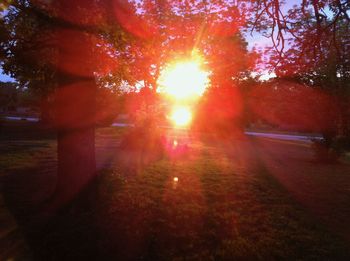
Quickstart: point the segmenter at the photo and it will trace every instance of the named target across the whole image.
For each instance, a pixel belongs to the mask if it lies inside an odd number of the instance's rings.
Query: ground
[[[94,228],[100,259],[129,260],[219,260],[248,259],[308,259],[346,260],[350,258],[350,229],[347,223],[350,217],[350,164],[346,162],[330,165],[315,161],[308,143],[300,142],[280,141],[263,138],[248,138],[243,136],[219,141],[213,137],[191,136],[183,141],[179,140],[184,134],[167,136],[167,145],[164,154],[151,155],[150,151],[121,149],[119,145],[125,129],[111,128],[99,128],[96,139],[98,168],[100,174],[98,195],[93,213],[89,213],[96,223],[92,224],[79,219],[73,224],[64,224],[62,231],[56,227],[41,240],[45,242],[57,242],[68,233],[76,233]],[[9,132],[1,136],[0,163],[3,200],[1,216],[2,223],[0,235],[0,259],[12,257],[30,256],[31,252],[21,231],[16,228],[16,223],[23,227],[21,217],[28,215],[23,209],[48,197],[53,189],[55,170],[55,142],[52,135],[31,135],[30,128],[23,132]],[[84,257],[83,239],[74,245],[66,246],[65,251],[78,252]],[[179,143],[173,142],[174,137]],[[187,146],[182,146],[186,140]]]

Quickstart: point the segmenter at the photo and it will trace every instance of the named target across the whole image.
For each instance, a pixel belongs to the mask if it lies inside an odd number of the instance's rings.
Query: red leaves
[[[212,89],[202,98],[204,99],[200,104],[197,110],[197,113],[194,126],[202,130],[211,131],[225,133],[223,132],[231,131],[238,127],[239,120],[242,115],[243,103],[241,95],[237,87],[231,86],[225,86],[217,88]]]
[[[113,5],[114,11],[115,16],[117,20],[125,30],[134,35],[141,38],[150,38],[156,35],[157,31],[157,26],[149,19],[145,19],[141,18],[141,16],[136,14],[136,8],[127,1],[119,0],[115,0]]]
[[[313,88],[285,81],[280,83],[271,83],[265,86],[258,86],[254,89],[249,98],[250,107],[257,116],[269,123],[284,128],[293,129],[297,131],[319,131],[328,129],[332,127],[337,116],[337,107],[335,101],[329,96]]]
[[[222,37],[232,36],[233,35],[239,31],[239,25],[236,21],[230,22],[226,21],[222,21],[220,22],[216,22],[210,25],[209,27],[208,34],[210,35]]]
[[[52,1],[38,0],[34,0],[35,4],[52,16],[70,23],[75,25],[94,26],[98,26],[104,23],[106,18],[107,9],[106,5],[107,1],[101,0],[66,0]]]
[[[88,77],[92,77],[94,73],[100,74],[106,74],[111,71],[115,70],[117,66],[117,62],[115,58],[113,58],[113,50],[103,39],[99,38],[94,35],[73,30],[58,30],[55,35],[55,39],[58,51],[59,51],[59,59],[57,60],[55,65],[61,70],[74,75]]]
[[[237,88],[228,86],[226,87],[221,87],[214,91],[209,95],[207,106],[208,110],[213,112],[216,118],[224,120],[230,120],[235,119],[241,115],[242,109],[242,101],[241,96]]]

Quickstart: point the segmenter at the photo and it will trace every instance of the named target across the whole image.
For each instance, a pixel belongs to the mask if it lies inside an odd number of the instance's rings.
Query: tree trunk
[[[58,164],[56,186],[53,194],[50,199],[39,214],[38,226],[33,226],[29,236],[34,255],[36,260],[97,260],[98,246],[98,234],[95,225],[95,218],[93,210],[97,189],[95,151],[95,99],[96,85],[94,79],[81,79],[73,77],[68,82],[66,76],[60,79],[61,84],[55,93],[54,106],[55,116],[54,123],[57,130],[57,148]]]
[[[57,91],[55,97],[55,123],[57,130],[57,146],[58,168],[56,187],[52,201],[49,206],[52,212],[59,210],[70,204],[78,198],[82,199],[81,194],[90,187],[95,179],[96,175],[95,146],[95,114],[96,92],[96,84],[94,79],[87,79],[71,78],[67,80],[67,75],[61,81],[61,86]],[[84,205],[89,205],[89,195],[85,194]]]
[[[63,207],[73,201],[85,190],[89,188],[94,180],[96,172],[95,153],[95,131],[94,127],[87,127],[76,130],[64,130],[58,131],[57,138],[58,171],[55,195],[56,193],[58,208]],[[90,198],[86,198],[86,204],[89,205]]]

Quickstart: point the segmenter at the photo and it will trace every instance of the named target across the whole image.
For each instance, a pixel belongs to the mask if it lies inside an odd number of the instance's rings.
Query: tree
[[[231,2],[223,3],[219,1],[212,1],[208,3],[204,1],[181,2],[175,1],[168,3],[153,1],[144,1],[138,4],[140,16],[151,26],[151,30],[156,36],[145,41],[139,41],[131,48],[134,66],[138,80],[145,83],[146,88],[157,90],[157,80],[160,72],[167,64],[177,59],[190,60],[202,55],[205,69],[210,71],[211,88],[219,88],[215,93],[225,92],[225,88],[235,88],[241,80],[247,77],[254,64],[255,56],[248,53],[246,43],[240,31],[244,25],[244,9],[240,10],[236,3]],[[237,88],[227,93],[239,95],[239,90]],[[230,97],[234,100],[238,97]],[[132,26],[129,30],[133,32]],[[219,107],[220,103],[216,102]]]
[[[349,62],[350,21],[349,14],[350,6],[347,1],[301,1],[299,5],[295,5],[287,10],[287,8],[282,1],[274,0],[257,1],[251,7],[255,17],[251,19],[252,29],[263,33],[272,39],[272,47],[268,50],[269,64],[269,69],[275,71],[278,77],[301,84],[300,86],[319,89],[336,100],[335,112],[339,113],[333,124],[333,128],[322,130],[326,136],[344,135],[349,136],[349,112],[347,106],[349,99],[349,73],[350,69]]]
[[[13,110],[16,106],[18,102],[18,92],[16,84],[11,82],[0,82],[0,98],[1,110],[4,111]]]
[[[82,1],[74,3],[67,1],[57,1],[53,4],[36,1],[17,0],[19,1],[12,1],[2,21],[3,28],[5,28],[8,36],[6,40],[1,42],[2,50],[4,50],[3,69],[13,77],[17,79],[20,84],[38,92],[45,99],[45,103],[50,102],[45,108],[53,112],[54,116],[50,123],[57,130],[58,170],[56,189],[48,205],[47,211],[52,214],[72,201],[83,189],[89,185],[96,176],[94,134],[96,118],[95,102],[97,89],[95,77],[105,74],[110,71],[115,64],[113,57],[115,49],[106,44],[106,37],[116,37],[121,32],[120,27],[113,27],[113,33],[110,33],[113,23],[107,24],[109,18],[107,14],[103,17],[102,12],[106,12],[106,1]]]
[[[251,1],[247,0],[246,2],[249,7],[248,18],[248,22],[251,32],[256,31],[271,39],[272,41],[272,47],[278,55],[278,59],[275,64],[280,62],[285,58],[284,54],[289,48],[289,43],[295,41],[303,42],[304,46],[315,50],[314,54],[318,54],[317,50],[321,45],[323,37],[329,39],[334,36],[338,32],[339,26],[345,20],[348,25],[350,22],[349,12],[350,6],[347,1],[305,0],[288,8],[285,2],[280,0],[267,0]],[[333,34],[329,34],[329,28],[333,28]],[[332,43],[335,47],[338,43],[334,41]],[[303,35],[299,34],[303,31]]]
[[[324,129],[326,136],[333,132],[332,136],[338,135],[342,135],[350,137],[349,125],[350,117],[348,109],[348,105],[350,96],[350,87],[349,83],[350,75],[349,51],[350,37],[350,28],[344,20],[340,20],[336,29],[332,26],[327,28],[328,34],[333,37],[322,37],[317,48],[312,48],[304,42],[297,41],[292,45],[292,49],[286,52],[287,57],[283,63],[279,64],[276,68],[276,72],[279,77],[293,77],[295,81],[299,82],[307,86],[321,90],[336,100],[338,114],[334,119],[333,129]],[[316,24],[311,24],[309,30],[315,31]],[[302,35],[309,33],[300,30]],[[329,25],[329,21],[326,20],[323,22]]]

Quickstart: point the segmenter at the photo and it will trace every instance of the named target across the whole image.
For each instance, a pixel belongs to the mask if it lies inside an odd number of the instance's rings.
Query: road
[[[305,135],[289,134],[285,134],[266,132],[261,132],[245,131],[245,134],[251,136],[263,137],[273,139],[283,140],[298,141],[302,141],[310,143],[312,142],[311,139],[321,139],[323,138],[319,135]],[[38,122],[40,118],[34,117],[24,117],[10,116],[6,116],[5,119],[10,120],[24,120],[32,122]],[[131,124],[125,123],[116,122],[111,125],[113,127],[132,127],[135,125]]]
[[[322,139],[322,137],[318,135],[302,135],[286,134],[282,134],[263,132],[257,132],[247,131],[244,133],[250,136],[255,136],[268,138],[273,139],[286,140],[297,141],[301,141],[309,143],[313,142],[312,141],[312,139]]]
[[[25,117],[13,116],[5,116],[4,118],[7,120],[18,121],[22,121],[37,122],[39,121],[39,118],[35,117],[29,117],[23,116]]]

